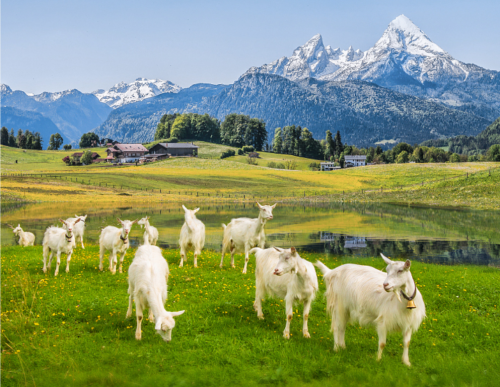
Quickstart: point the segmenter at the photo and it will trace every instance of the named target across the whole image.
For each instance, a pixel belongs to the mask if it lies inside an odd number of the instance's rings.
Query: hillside
[[[166,113],[184,112],[207,113],[221,120],[228,114],[234,112],[264,119],[270,138],[275,128],[293,124],[308,128],[318,140],[324,138],[326,129],[339,130],[346,143],[365,147],[389,140],[413,143],[433,138],[463,134],[476,134],[490,123],[486,119],[470,114],[451,109],[439,104],[403,94],[370,83],[357,81],[321,81],[309,78],[296,83],[277,75],[256,73],[244,76],[232,85],[210,88],[206,87],[201,91],[194,87],[182,90],[178,93],[167,93],[141,102],[116,109],[95,132],[102,137],[109,137],[123,141],[152,141],[160,116]]]

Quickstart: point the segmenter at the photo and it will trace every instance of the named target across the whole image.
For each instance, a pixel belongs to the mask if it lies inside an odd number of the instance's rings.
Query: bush
[[[319,163],[314,162],[309,164],[309,168],[313,171],[319,171],[321,167],[320,163]]]
[[[85,151],[80,160],[82,164],[88,165],[92,164],[92,152],[90,151]]]
[[[243,155],[244,153],[243,149],[239,148],[241,149],[238,149],[237,154],[239,155]]]
[[[460,161],[460,156],[458,154],[454,153],[451,156],[449,161],[453,163],[461,162]]]
[[[268,168],[272,168],[276,169],[277,168],[277,164],[274,162],[269,162],[267,165]]]
[[[254,147],[252,146],[243,146],[242,148],[243,152],[247,153],[252,152],[254,151]]]
[[[286,169],[286,168],[285,164],[282,163],[278,163],[276,166],[277,169]]]
[[[235,154],[236,154],[234,150],[230,149],[229,149],[225,151],[221,153],[221,154],[220,158],[223,159],[228,157],[235,156]]]
[[[500,144],[495,144],[491,146],[487,152],[487,156],[489,161],[500,161]]]
[[[171,137],[167,139],[166,142],[167,143],[178,143],[178,141],[179,141],[177,137]]]
[[[63,147],[63,149],[67,151],[67,150],[71,150],[72,148],[73,147],[69,144],[65,144]]]
[[[249,156],[247,156],[246,160],[248,164],[253,165],[258,165],[257,159]]]
[[[287,160],[285,163],[285,169],[291,170],[295,170],[297,167],[297,163],[295,161],[291,160]]]

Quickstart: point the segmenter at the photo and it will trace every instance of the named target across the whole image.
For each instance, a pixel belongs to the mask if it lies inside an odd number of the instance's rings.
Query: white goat
[[[194,250],[194,267],[197,268],[197,257],[200,255],[205,243],[205,226],[201,221],[197,219],[195,215],[199,210],[199,208],[192,210],[188,210],[183,204],[182,207],[185,212],[185,221],[181,229],[179,242],[181,259],[179,267],[183,267],[183,262],[185,258],[187,262],[187,257],[186,252],[190,250]]]
[[[234,253],[245,253],[245,265],[242,273],[246,274],[247,270],[247,266],[249,259],[249,252],[251,248],[257,246],[263,249],[265,246],[265,236],[264,227],[267,221],[273,219],[272,210],[276,207],[276,203],[272,206],[266,205],[263,206],[257,203],[260,209],[258,218],[240,218],[232,219],[228,225],[222,224],[224,231],[222,250],[222,254],[220,266],[222,269],[225,254],[228,249],[231,254],[231,267],[234,267]]]
[[[32,233],[23,231],[19,223],[16,228],[15,228],[9,224],[6,225],[11,228],[13,231],[14,235],[18,236],[19,238],[19,242],[18,240],[19,245],[24,246],[22,247],[29,246],[34,246],[35,239],[35,235]]]
[[[138,221],[137,224],[141,226],[141,229],[144,224],[145,229],[144,236],[144,240],[145,244],[156,245],[159,235],[158,231],[155,227],[150,225],[149,220],[149,216],[146,216]]]
[[[73,231],[75,238],[75,248],[76,246],[76,241],[78,237],[80,238],[82,249],[84,249],[83,238],[84,233],[85,229],[85,223],[87,216],[88,215],[81,216],[75,215],[75,218],[69,218],[65,221],[68,222],[74,222],[74,221],[79,218],[80,220],[81,221],[77,224],[76,224],[73,230]],[[62,228],[66,229],[66,225],[64,223]]]
[[[61,253],[65,253],[67,256],[67,261],[66,272],[69,272],[69,268],[71,257],[75,243],[75,237],[73,233],[74,225],[81,221],[79,218],[73,222],[69,221],[60,220],[66,227],[66,229],[51,226],[45,231],[43,241],[43,272],[47,274],[47,257],[50,251],[48,266],[49,271],[50,269],[54,251],[56,252],[57,260],[56,269],[54,275],[57,276],[59,272],[60,260]]]
[[[149,307],[149,321],[156,322],[155,327],[157,333],[167,342],[171,341],[171,333],[175,325],[174,317],[181,315],[185,311],[173,312],[166,311],[164,305],[167,298],[167,284],[169,272],[168,263],[163,257],[160,248],[155,246],[151,246],[147,244],[139,247],[134,258],[132,263],[129,268],[129,286],[128,290],[129,298],[129,305],[126,316],[126,318],[132,317],[132,299],[134,299],[136,306],[137,327],[135,336],[137,340],[141,340],[142,336],[141,331],[141,325],[143,317],[143,310]]]
[[[290,325],[293,315],[293,304],[296,299],[300,301],[304,304],[303,317],[303,327],[302,331],[305,338],[311,338],[308,329],[308,319],[312,302],[314,299],[318,290],[318,281],[315,269],[312,263],[301,258],[294,247],[290,249],[282,249],[274,247],[266,249],[256,248],[251,249],[250,252],[255,254],[256,258],[256,292],[254,308],[257,312],[258,319],[264,319],[261,302],[266,295],[279,298],[285,299],[287,320],[285,329],[283,333],[284,338],[289,339],[290,335]]]
[[[116,274],[117,254],[121,254],[119,270],[119,273],[122,273],[123,260],[129,247],[129,235],[132,225],[137,222],[137,220],[131,221],[127,220],[123,221],[117,217],[117,219],[122,225],[122,229],[112,226],[106,226],[101,232],[99,240],[100,248],[100,262],[99,269],[103,271],[103,257],[106,250],[111,250],[109,260],[110,264],[109,269],[112,274]]]
[[[381,254],[387,265],[386,274],[372,267],[352,264],[345,264],[333,270],[328,269],[324,264],[318,261],[316,265],[323,273],[326,289],[327,310],[332,320],[331,328],[334,335],[334,349],[345,348],[345,331],[347,322],[358,322],[361,326],[375,325],[378,333],[378,360],[381,359],[383,350],[386,344],[386,336],[388,331],[401,331],[403,335],[403,363],[410,367],[408,350],[412,333],[417,331],[425,315],[425,305],[421,294],[418,290],[410,272],[411,261],[401,262],[392,261]],[[401,300],[401,296],[408,300],[408,304]],[[414,305],[409,301],[414,300]]]

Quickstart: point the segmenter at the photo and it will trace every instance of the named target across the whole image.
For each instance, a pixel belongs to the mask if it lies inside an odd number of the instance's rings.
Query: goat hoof
[[[286,331],[283,335],[284,338],[286,339],[290,339],[290,334],[287,332]]]
[[[141,334],[137,334],[135,335],[136,339],[137,340],[141,340],[142,336],[141,338]]]
[[[259,318],[257,319],[264,320],[264,315],[262,314],[256,316]]]
[[[411,367],[411,363],[408,361],[403,361],[403,362],[406,366]]]
[[[305,338],[310,338],[311,337],[308,331],[307,331],[303,332],[304,339]]]
[[[69,273],[69,269],[64,270],[67,272],[65,273]]]
[[[132,316],[132,312],[131,311],[127,311],[126,318],[130,318]]]

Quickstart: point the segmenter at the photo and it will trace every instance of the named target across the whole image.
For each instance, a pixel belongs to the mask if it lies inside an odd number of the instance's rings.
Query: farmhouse
[[[150,148],[149,153],[151,155],[168,155],[168,157],[185,156],[197,156],[198,150],[199,147],[191,143],[159,143]]]
[[[113,163],[133,163],[139,160],[148,150],[141,144],[116,144],[106,150],[107,154],[107,160]]]
[[[349,167],[364,166],[366,165],[366,157],[368,156],[362,155],[355,155],[353,156],[345,156],[345,168]]]
[[[321,171],[329,171],[341,169],[341,167],[339,166],[335,166],[335,163],[333,162],[322,162],[320,163],[321,169]]]

